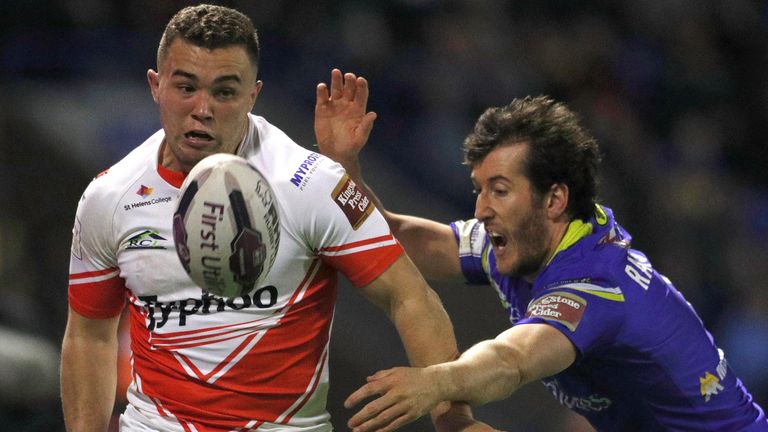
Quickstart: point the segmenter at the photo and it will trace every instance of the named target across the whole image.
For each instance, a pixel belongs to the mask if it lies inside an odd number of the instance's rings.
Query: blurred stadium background
[[[237,7],[252,17],[260,31],[263,53],[259,77],[266,83],[255,109],[307,148],[313,144],[312,117],[315,84],[327,80],[332,66],[368,77],[372,90],[370,108],[380,114],[364,158],[368,179],[391,209],[448,221],[472,216],[473,202],[467,169],[461,165],[460,144],[482,110],[528,94],[548,94],[568,103],[598,138],[605,154],[601,201],[612,208],[659,270],[670,277],[693,305],[727,354],[729,362],[764,408],[768,405],[768,149],[768,2],[747,0],[523,1],[481,0],[443,1],[428,0],[330,1],[245,0],[219,3]],[[0,5],[0,304],[0,430],[19,431],[63,431],[58,394],[58,350],[66,319],[66,285],[71,227],[78,198],[90,179],[159,128],[158,114],[145,83],[145,70],[155,67],[155,50],[166,21],[187,1],[4,0]],[[396,334],[386,320],[344,283],[338,304],[332,348],[330,408],[338,431],[351,414],[340,403],[373,371],[405,362]],[[477,417],[507,431],[570,431],[590,430],[556,403],[540,384],[531,384],[507,400],[476,409]],[[434,284],[453,319],[461,348],[497,334],[508,324],[491,288]],[[429,430],[429,422],[419,422],[404,430]]]

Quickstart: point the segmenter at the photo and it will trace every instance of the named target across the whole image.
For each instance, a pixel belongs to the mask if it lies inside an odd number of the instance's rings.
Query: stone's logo
[[[166,249],[166,246],[161,243],[168,241],[167,239],[159,235],[158,231],[146,230],[133,236],[126,240],[126,250],[145,249]]]
[[[572,331],[575,331],[583,315],[588,302],[581,297],[567,292],[555,292],[535,300],[527,307],[526,317],[538,317],[550,321],[554,321],[563,325]]]
[[[371,214],[374,208],[373,203],[347,174],[345,175],[333,190],[331,196],[334,201],[342,210],[352,226],[353,230],[357,230]]]
[[[145,186],[146,185],[141,185],[139,189],[136,192],[136,194],[142,196],[140,197],[145,198],[153,193],[153,188]]]

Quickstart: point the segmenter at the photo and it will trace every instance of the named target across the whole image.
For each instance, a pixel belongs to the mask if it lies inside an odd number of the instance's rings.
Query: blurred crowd
[[[332,66],[368,77],[372,93],[369,108],[380,114],[367,151],[397,167],[396,174],[417,183],[424,200],[444,200],[459,210],[455,217],[471,217],[474,205],[467,168],[461,165],[461,142],[485,107],[504,105],[517,96],[549,94],[577,111],[602,145],[604,159],[601,199],[635,237],[634,246],[646,252],[656,269],[668,276],[690,301],[725,352],[729,362],[764,408],[768,405],[768,147],[763,141],[768,134],[768,3],[748,0],[522,1],[484,0],[396,0],[332,1],[243,0],[218,3],[236,7],[251,16],[260,31],[263,52],[259,73],[266,85],[255,108],[303,145],[311,146],[315,84],[328,80]],[[145,83],[146,69],[155,67],[156,47],[166,21],[187,1],[5,0],[0,5],[0,356],[0,423],[16,431],[57,430],[61,425],[56,386],[57,353],[66,318],[66,288],[71,227],[78,198],[89,180],[159,128],[158,116]],[[37,391],[17,391],[32,383]],[[411,211],[392,201],[392,209]]]

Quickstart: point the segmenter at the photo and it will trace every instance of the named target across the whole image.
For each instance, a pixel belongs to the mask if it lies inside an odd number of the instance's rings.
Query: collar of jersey
[[[186,176],[184,173],[177,171],[172,170],[158,163],[157,168],[158,174],[168,183],[173,186],[180,189]]]
[[[581,239],[591,234],[593,230],[593,227],[591,223],[585,222],[580,219],[575,219],[569,223],[567,230],[563,238],[554,252],[547,262],[547,266],[552,261],[557,254],[567,249]]]

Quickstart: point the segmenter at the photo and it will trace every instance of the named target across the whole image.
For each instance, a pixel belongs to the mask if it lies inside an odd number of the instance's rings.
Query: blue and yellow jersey
[[[513,325],[544,323],[553,326],[565,335],[577,349],[577,360],[561,373],[541,380],[561,404],[585,416],[596,429],[602,431],[649,431],[672,430],[721,431],[768,431],[768,422],[763,412],[728,365],[725,355],[715,344],[711,335],[690,305],[666,277],[657,272],[644,254],[631,248],[631,236],[616,222],[610,209],[597,205],[594,217],[587,222],[576,220],[571,223],[559,248],[531,285],[523,279],[502,275],[496,270],[494,254],[482,224],[478,220],[458,221],[452,224],[459,246],[462,269],[468,283],[489,283],[497,290]]]

